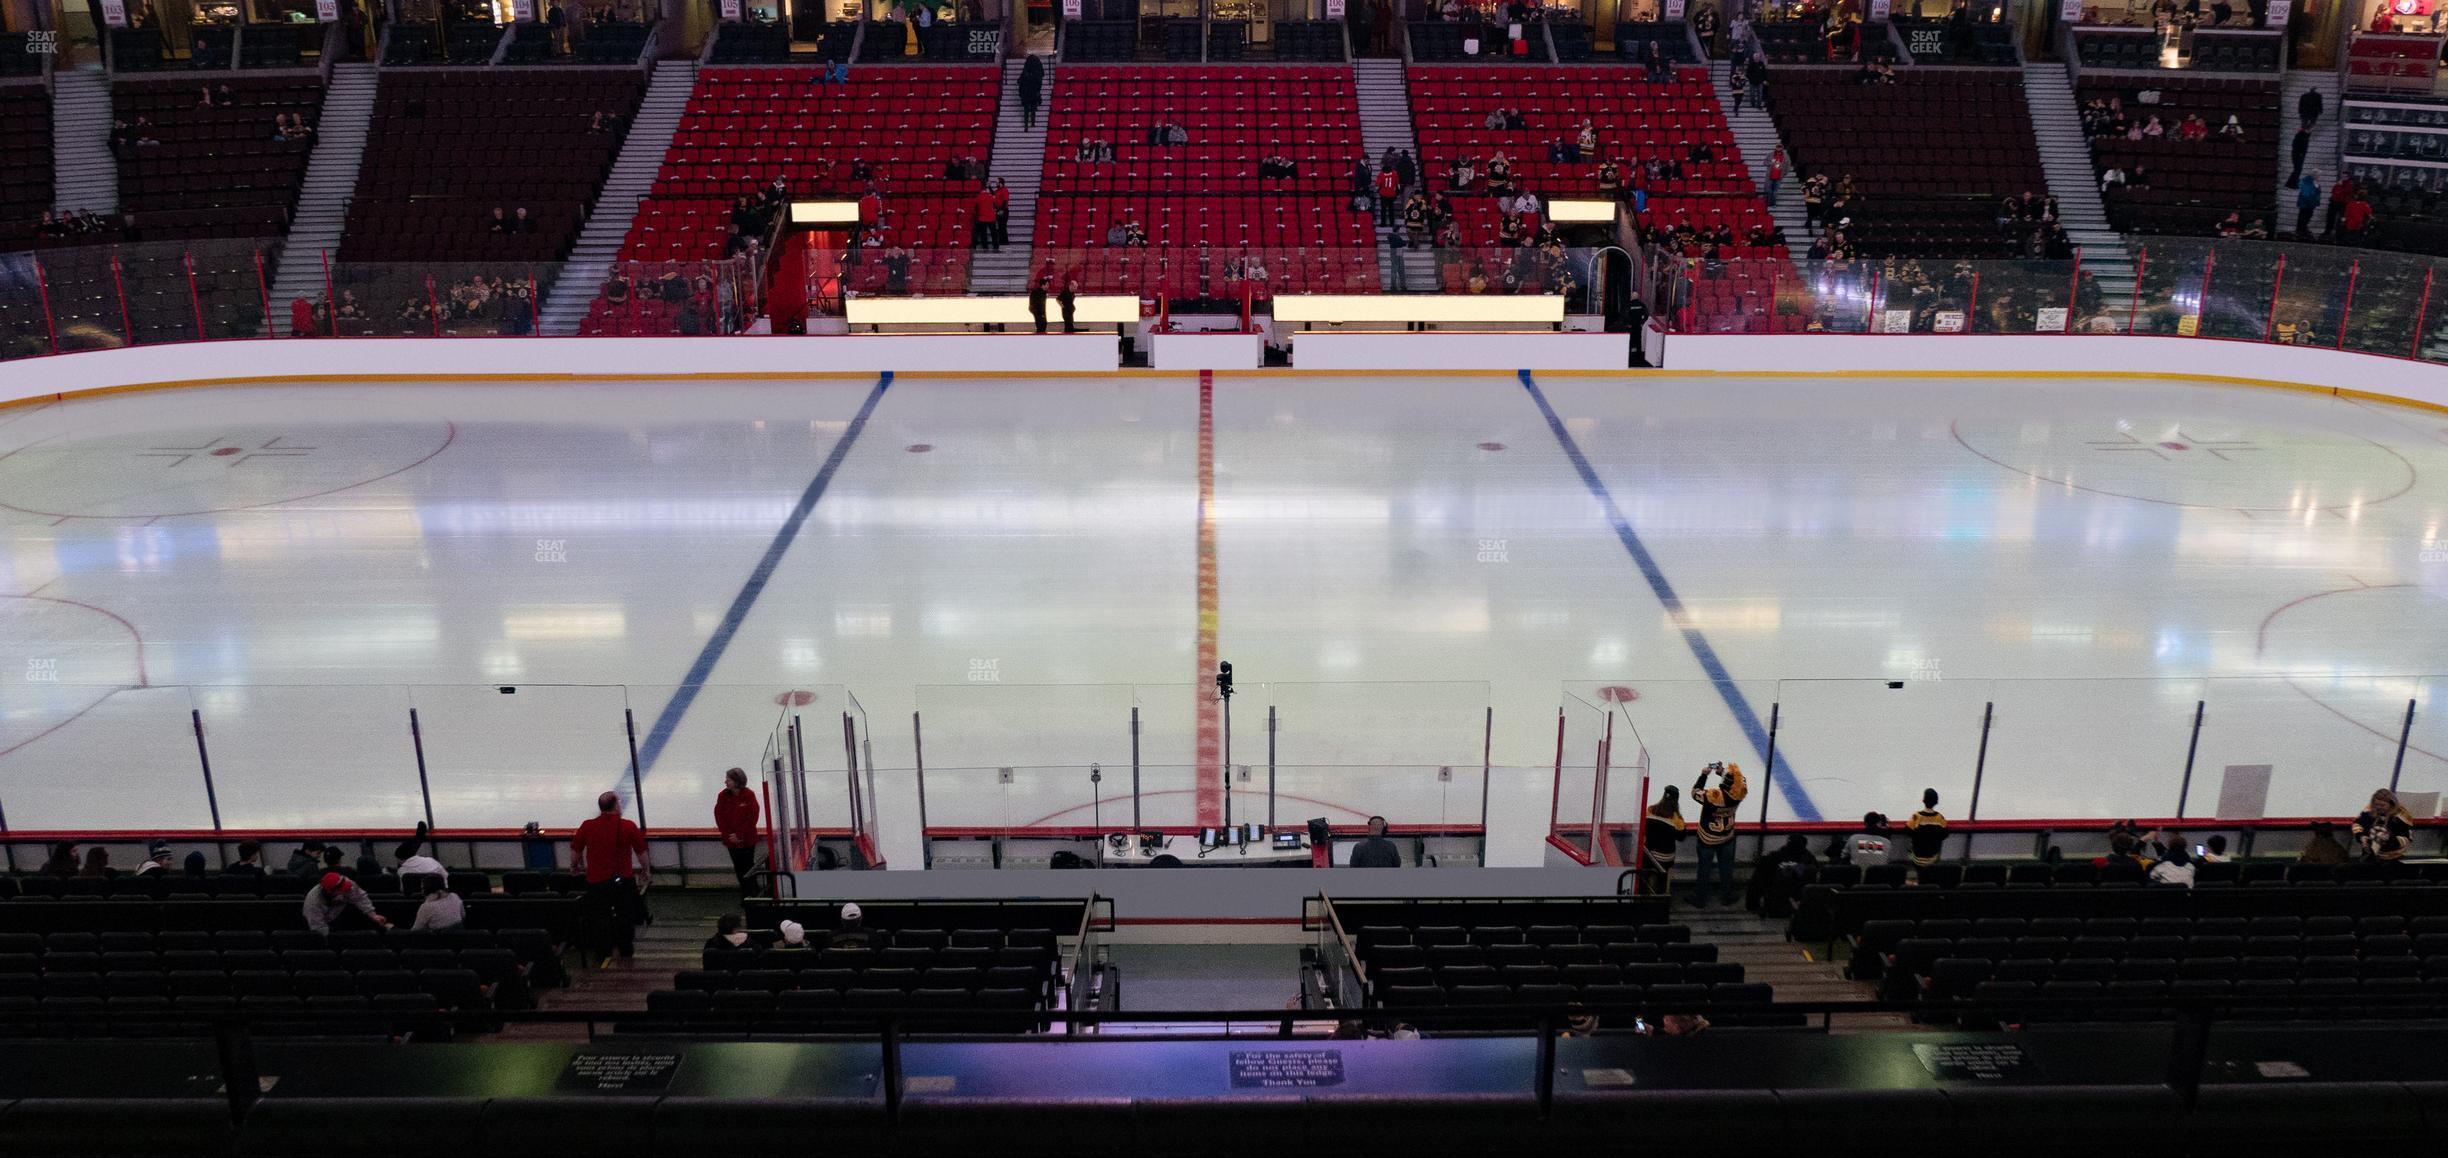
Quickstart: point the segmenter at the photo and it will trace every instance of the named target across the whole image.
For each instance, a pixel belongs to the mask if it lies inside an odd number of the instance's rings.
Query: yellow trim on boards
[[[217,376],[89,388],[0,401],[0,410],[118,394],[194,388],[311,384],[548,383],[571,385],[618,382],[713,381],[808,381],[873,379],[875,372],[811,370],[653,373],[586,375],[557,372],[274,374]],[[1862,378],[2182,381],[2292,390],[2448,414],[2448,405],[2379,392],[2256,377],[2153,370],[1743,370],[1625,370],[1563,370],[1533,371],[1546,378],[1611,378],[1635,382],[1665,379],[1780,378],[1858,379]],[[1025,371],[1003,370],[895,372],[900,379],[1181,379],[1196,382],[1199,371],[1120,368],[1108,371]],[[1456,369],[1365,369],[1324,371],[1274,367],[1215,371],[1216,376],[1259,379],[1481,377],[1508,378],[1517,371]]]

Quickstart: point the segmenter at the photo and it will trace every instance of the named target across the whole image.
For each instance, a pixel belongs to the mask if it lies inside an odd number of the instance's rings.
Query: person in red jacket
[[[2371,204],[2362,197],[2358,191],[2351,198],[2340,215],[2340,223],[2345,238],[2349,241],[2359,240],[2365,232],[2373,215]]]
[[[971,245],[973,249],[983,248],[992,249],[994,245],[997,203],[991,187],[981,186],[973,198],[973,216]]]
[[[994,243],[997,248],[1009,243],[1009,219],[1010,191],[1002,178],[994,178],[989,186],[995,203]]]
[[[723,846],[728,852],[742,893],[749,893],[759,839],[759,802],[756,794],[748,785],[748,777],[742,768],[733,767],[725,773],[725,788],[718,794],[714,809],[714,820]]]
[[[572,841],[572,870],[585,876],[591,956],[599,960],[616,951],[623,960],[634,955],[634,926],[645,916],[642,894],[648,880],[647,846],[639,826],[621,816],[621,802],[617,793],[606,791],[598,797],[598,814],[578,827]]]

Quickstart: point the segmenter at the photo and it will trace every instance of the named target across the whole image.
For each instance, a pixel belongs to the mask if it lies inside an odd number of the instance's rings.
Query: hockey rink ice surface
[[[1190,823],[1213,804],[1194,789],[1208,659],[1234,663],[1233,762],[1265,769],[1269,709],[1286,821],[1383,813],[1399,823],[1476,823],[1482,757],[1510,775],[1493,806],[1545,822],[1559,729],[1582,794],[1607,715],[1614,715],[1617,818],[1636,812],[1626,767],[1681,784],[1712,759],[1759,768],[1772,712],[1779,763],[1768,816],[1807,819],[1908,812],[1928,784],[1961,816],[1988,721],[1983,819],[2169,815],[2203,707],[2188,816],[2213,814],[2228,765],[2270,765],[2269,816],[2349,814],[2392,775],[2409,701],[2416,701],[2403,789],[2448,788],[2448,415],[2293,391],[2155,379],[1290,375],[1057,378],[243,386],[127,393],[0,410],[0,805],[11,828],[203,829],[211,824],[194,729],[206,732],[220,821],[229,828],[405,826],[421,814],[413,708],[437,823],[461,828],[574,823],[599,789],[627,785],[633,721],[649,823],[701,826],[724,767],[757,764],[786,706],[807,722],[810,767],[840,769],[845,709],[885,781],[909,780],[919,714],[932,825],[1117,824],[1137,707],[1147,822]]]

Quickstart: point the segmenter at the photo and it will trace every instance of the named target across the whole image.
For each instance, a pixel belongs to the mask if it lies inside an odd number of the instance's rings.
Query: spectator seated
[[[1645,84],[1636,70],[1528,69],[1491,73],[1467,68],[1415,66],[1410,73],[1411,100],[1423,167],[1432,188],[1448,189],[1447,172],[1457,158],[1472,157],[1481,172],[1497,152],[1506,154],[1519,185],[1544,197],[1598,197],[1598,166],[1601,156],[1628,164],[1655,159],[1675,161],[1682,175],[1649,186],[1650,194],[1709,194],[1750,197],[1752,184],[1704,71],[1681,68],[1672,84]],[[1600,155],[1565,162],[1548,158],[1551,144],[1572,141],[1584,119],[1596,128]],[[1496,110],[1518,111],[1523,128],[1490,129],[1486,119]],[[1712,159],[1692,161],[1694,146],[1706,146]],[[1488,193],[1484,176],[1466,192]],[[1594,75],[1610,83],[1589,84]]]
[[[623,262],[660,263],[716,260],[743,248],[741,199],[775,200],[774,185],[782,184],[781,202],[793,198],[857,199],[872,185],[883,206],[880,224],[868,232],[876,248],[912,251],[910,293],[960,293],[967,288],[967,246],[979,178],[946,175],[956,165],[982,164],[992,152],[998,77],[992,68],[914,65],[904,67],[851,69],[846,84],[821,83],[815,70],[776,68],[703,70],[651,193],[641,206],[619,254]],[[598,298],[584,327],[590,332],[674,332],[680,313]],[[884,286],[883,262],[861,263],[875,281],[853,286],[873,291]]]
[[[1066,67],[1058,72],[1047,133],[1044,181],[1035,236],[1041,250],[1070,251],[1109,246],[1157,250],[1155,265],[1126,253],[1052,254],[1060,271],[1081,270],[1083,292],[1132,292],[1170,260],[1170,285],[1195,280],[1211,288],[1243,251],[1306,251],[1260,255],[1269,291],[1374,288],[1375,255],[1369,219],[1351,209],[1347,171],[1363,151],[1351,73],[1343,67],[1274,66],[1270,67]],[[1109,145],[1109,159],[1079,160],[1084,141]],[[1290,162],[1290,173],[1261,172],[1261,160],[1272,156]],[[1179,143],[1150,143],[1162,125],[1180,129]],[[1145,240],[1124,244],[1119,235],[1135,224]],[[1192,255],[1203,245],[1214,252],[1203,264]]]
[[[2224,80],[2161,74],[2145,78],[2086,77],[2078,89],[2096,172],[2147,173],[2146,185],[2128,181],[2106,189],[2103,197],[2111,224],[2120,230],[2159,233],[2211,234],[2233,213],[2241,226],[2270,225],[2270,190],[2277,185],[2281,149],[2277,81]],[[2166,130],[2158,136],[2133,139],[2126,129],[2143,125],[2155,116]],[[2205,127],[2197,140],[2183,128],[2194,117]],[[2230,116],[2236,119],[2241,136],[2222,132]],[[2144,103],[2142,92],[2157,93],[2155,103]],[[2119,102],[2121,114],[2106,109],[2109,101]]]
[[[37,1011],[217,1012],[232,1009],[297,1014],[296,1022],[274,1022],[268,1033],[318,1033],[313,1016],[334,1011],[379,1010],[403,1015],[387,1032],[429,1040],[449,1037],[453,1028],[491,1029],[490,1011],[532,1008],[534,989],[567,983],[559,954],[579,923],[581,901],[574,898],[498,898],[485,895],[482,874],[454,874],[454,887],[466,898],[466,925],[444,932],[410,932],[419,900],[398,895],[395,880],[369,881],[368,893],[394,929],[309,931],[299,909],[306,884],[290,876],[28,879],[26,885],[97,887],[45,891],[0,905],[0,1007]],[[111,1025],[114,1034],[193,1034],[194,1027],[158,1021]],[[21,1022],[0,1032],[15,1036],[50,1036],[91,1030]]]
[[[2233,997],[2257,1004],[2236,1012],[2247,1017],[2298,1017],[2287,1001],[2296,997],[2365,998],[2385,1016],[2433,1016],[2448,1000],[2448,889],[2320,889],[2320,903],[2305,905],[2297,889],[2232,889],[2205,895],[2178,888],[2136,889],[2116,896],[2148,897],[2155,903],[2087,914],[2018,904],[2031,894],[1991,893],[1979,905],[1957,906],[1964,915],[1886,917],[1864,921],[1852,938],[1851,973],[1881,983],[1886,998],[1921,1002],[1924,1021],[1953,1015],[1948,1006],[1971,1002],[2007,1002],[2008,1008],[1980,1010],[1982,1021],[2028,1019],[2033,1013],[2012,1010],[2014,1000],[2088,994],[2135,998]]]
[[[260,253],[265,261],[264,279],[271,276],[270,257],[260,240],[131,245],[85,244],[40,254],[51,315],[48,325],[38,316],[8,327],[14,335],[38,341],[37,352],[48,351],[54,325],[61,350],[255,336],[261,332],[263,280],[259,282],[256,265]]]
[[[225,70],[230,67],[237,33],[233,26],[216,26],[200,25],[192,28],[190,35],[190,52],[188,67],[195,70]]]
[[[121,211],[133,217],[146,239],[277,236],[285,230],[313,147],[313,134],[284,132],[279,122],[285,117],[298,117],[310,131],[319,116],[324,89],[314,78],[235,78],[121,82],[113,87],[113,115],[128,127],[114,130]],[[210,108],[203,103],[208,84],[214,95]]]
[[[1858,194],[1838,212],[1854,222],[1842,234],[1863,256],[1980,257],[2017,255],[2025,244],[2020,232],[2000,229],[1998,205],[2004,197],[2046,190],[2019,74],[1999,72],[1921,71],[1905,67],[1894,83],[1862,83],[1847,70],[1778,69],[1769,85],[1770,101],[1794,165],[1794,176],[1853,177]]]
[[[751,903],[746,918],[749,940],[740,949],[708,949],[698,969],[677,973],[672,990],[650,994],[649,1009],[721,1012],[735,1016],[678,1031],[729,1036],[852,1031],[874,1026],[878,1010],[943,1011],[934,1031],[1020,1033],[1038,1031],[1063,987],[1061,938],[1081,936],[1086,908],[1075,901],[987,905],[875,902],[865,906],[866,945],[829,946],[838,922],[839,903]],[[784,920],[804,927],[802,943],[785,944],[780,928]],[[769,1023],[743,1022],[736,1014],[790,1015]],[[621,1031],[672,1035],[670,1027],[640,1028]]]
[[[1449,191],[1457,234],[1490,284],[1508,284],[1519,263],[1501,244],[1501,219],[1484,169],[1499,151],[1508,159],[1518,188],[1542,198],[1605,198],[1645,204],[1634,224],[1644,231],[1725,228],[1737,243],[1774,229],[1773,221],[1756,192],[1704,70],[1678,68],[1671,83],[1650,83],[1642,70],[1532,69],[1497,71],[1418,65],[1411,74],[1412,104],[1424,169],[1432,189]],[[1556,146],[1569,143],[1577,153],[1579,128],[1586,120],[1598,140],[1595,152],[1575,160],[1554,159]],[[1735,244],[1720,247],[1719,258],[1783,256],[1778,246]],[[1479,175],[1464,190],[1451,190],[1452,165],[1467,156]],[[1601,184],[1601,163],[1607,159],[1618,163],[1618,189],[1612,195]],[[1492,113],[1518,114],[1521,128],[1489,128]],[[1459,285],[1449,275],[1446,288],[1468,290],[1471,270],[1465,265]],[[1524,220],[1521,237],[1530,242],[1537,234],[1536,222]]]
[[[1622,21],[1616,24],[1614,42],[1617,55],[1624,61],[1638,63],[1647,59],[1647,45],[1657,44],[1664,60],[1671,64],[1697,63],[1687,26],[1680,21],[1667,23]]]
[[[431,75],[410,72],[384,76],[378,93],[373,123],[341,246],[341,257],[354,262],[552,262],[565,256],[620,145],[620,132],[591,130],[598,114],[613,114],[622,127],[633,117],[642,93],[642,79],[634,71],[608,70],[546,75],[521,72]],[[504,210],[504,223],[494,223],[495,208]],[[525,225],[515,218],[522,207],[529,214]]]

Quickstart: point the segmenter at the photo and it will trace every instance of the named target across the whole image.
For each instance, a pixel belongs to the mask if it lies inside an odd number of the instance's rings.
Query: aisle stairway
[[[271,292],[273,305],[268,320],[272,336],[288,336],[289,303],[299,296],[318,301],[325,296],[322,255],[338,250],[373,115],[378,73],[372,63],[352,62],[336,64],[326,90],[315,142]]]
[[[648,90],[569,259],[547,295],[541,314],[541,330],[546,335],[575,335],[618,254],[642,200],[649,194],[692,93],[697,65],[690,61],[665,60],[656,62]]]
[[[998,251],[975,251],[970,258],[969,288],[972,293],[1015,294],[1026,292],[1031,262],[1031,246],[1042,179],[1046,127],[1054,91],[1055,60],[1048,54],[1038,119],[1034,128],[1024,128],[1024,118],[1018,96],[1018,81],[1026,59],[1011,59],[1004,61],[996,129],[989,168],[990,176],[1003,179],[1010,193],[1009,218],[1010,242]]]
[[[1731,105],[1728,61],[1716,60],[1709,65],[1712,86],[1727,115],[1732,134],[1757,191],[1766,200],[1769,160],[1782,143],[1770,112],[1760,108],[1734,109]],[[1777,225],[1784,231],[1792,258],[1803,261],[1814,238],[1805,225],[1799,180],[1789,160],[1785,179],[1779,197],[1768,206]]]
[[[703,944],[715,933],[720,914],[740,911],[737,896],[722,889],[691,888],[650,892],[647,899],[652,921],[636,929],[634,957],[597,966],[573,954],[565,960],[571,974],[571,986],[538,992],[538,1009],[645,1010],[649,992],[673,988],[676,973],[701,967]],[[584,1023],[513,1023],[484,1040],[587,1041],[591,1027]]]
[[[1404,150],[1417,159],[1419,155],[1408,97],[1407,78],[1402,60],[1370,57],[1352,62],[1356,100],[1359,108],[1365,154],[1373,169],[1388,149]],[[1402,252],[1404,282],[1413,292],[1434,289],[1438,273],[1433,251],[1424,248]],[[1376,259],[1382,286],[1394,286],[1393,255],[1384,247],[1389,228],[1381,226],[1375,229]],[[1422,163],[1422,182],[1434,180]]]
[[[2024,87],[2049,193],[2057,197],[2062,223],[2081,254],[2081,268],[2093,276],[2105,301],[2121,301],[2130,295],[2134,280],[2134,262],[2123,237],[2109,226],[2099,192],[2088,141],[2082,130],[2078,104],[2063,62],[2027,62],[2023,67]]]
[[[2307,70],[2287,73],[2280,96],[2280,180],[2284,180],[2292,166],[2291,153],[2293,137],[2299,125],[2298,104],[2304,91],[2315,88],[2323,93],[2324,107],[2315,126],[2303,169],[2319,184],[2324,199],[2312,222],[2312,229],[2318,232],[2326,210],[2328,192],[2338,179],[2341,151],[2338,127],[2345,116],[2338,75],[2329,71]],[[2297,191],[2292,185],[2280,185],[2271,225],[2273,237],[2291,236],[2297,216]]]
[[[105,215],[116,212],[118,201],[116,161],[108,143],[112,116],[112,97],[108,75],[96,67],[57,71],[54,77],[53,146],[55,175],[54,208],[60,211],[88,210]]]
[[[1876,986],[1846,978],[1838,963],[1817,958],[1818,947],[1796,944],[1785,937],[1785,922],[1766,920],[1740,907],[1699,909],[1677,903],[1668,920],[1690,927],[1693,941],[1716,944],[1719,961],[1742,964],[1745,982],[1769,984],[1778,1002],[1828,1002],[1876,1000]],[[1836,1032],[1865,1032],[1913,1028],[1903,1014],[1848,1014],[1835,1016],[1831,1029]],[[1679,891],[1688,890],[1691,882],[1683,881],[1676,886]]]

